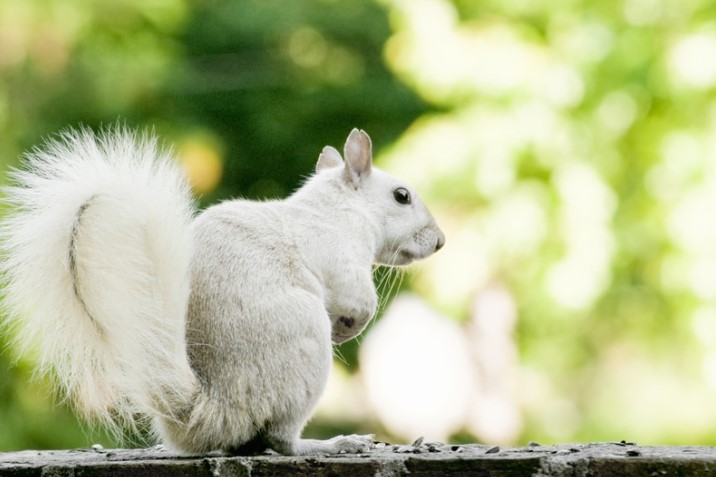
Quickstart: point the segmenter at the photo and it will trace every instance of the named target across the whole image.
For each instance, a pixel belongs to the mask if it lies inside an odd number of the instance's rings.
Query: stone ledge
[[[216,454],[194,457],[181,456],[158,448],[129,450],[86,449],[63,451],[25,451],[0,454],[0,476],[87,477],[94,476],[131,477],[162,476],[253,477],[295,475],[304,476],[382,476],[386,477],[411,476],[477,476],[596,477],[605,476],[650,477],[663,475],[696,476],[716,475],[716,448],[692,446],[667,447],[640,446],[624,443],[566,444],[551,446],[532,445],[522,448],[501,448],[474,444],[459,446],[451,446],[435,443],[417,443],[411,446],[383,445],[366,454],[313,457],[291,457],[272,455],[229,457]]]

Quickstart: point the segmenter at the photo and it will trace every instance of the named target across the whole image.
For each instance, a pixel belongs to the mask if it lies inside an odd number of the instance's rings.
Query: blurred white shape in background
[[[701,31],[683,37],[677,40],[670,50],[668,60],[669,72],[674,79],[689,87],[697,89],[708,89],[716,85],[716,57],[712,54],[716,48],[716,32],[712,23]]]
[[[446,441],[449,436],[463,427],[468,408],[473,394],[474,383],[468,344],[462,328],[453,320],[440,315],[429,307],[426,303],[414,295],[405,294],[396,297],[383,317],[370,331],[361,348],[360,362],[368,398],[377,415],[391,434],[411,439],[424,435],[427,439]]]
[[[517,377],[518,355],[513,335],[517,317],[516,308],[513,298],[505,288],[499,285],[493,284],[479,291],[474,300],[471,319],[467,329],[477,380],[475,397],[470,406],[468,420],[468,428],[473,434],[490,443],[512,443],[519,435],[522,429],[522,420],[515,394],[515,384]]]
[[[498,443],[511,442],[518,436],[522,423],[512,387],[517,358],[512,338],[516,312],[512,298],[504,288],[493,286],[480,292],[476,299],[472,321],[467,329],[449,318],[439,314],[420,298],[407,294],[397,296],[384,316],[369,332],[361,348],[360,361],[367,397],[375,413],[392,435],[408,439],[424,436],[428,439],[446,441],[451,435],[465,428],[483,439]]]

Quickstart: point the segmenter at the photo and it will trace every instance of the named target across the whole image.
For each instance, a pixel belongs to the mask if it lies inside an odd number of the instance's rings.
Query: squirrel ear
[[[325,169],[341,166],[343,165],[343,160],[339,152],[334,148],[330,146],[325,146],[319,156],[318,161],[316,165],[316,171],[317,173]]]
[[[371,140],[366,132],[354,128],[348,137],[344,148],[345,166],[345,171],[344,175],[347,181],[357,188],[364,179],[370,175],[372,164],[372,149]]]

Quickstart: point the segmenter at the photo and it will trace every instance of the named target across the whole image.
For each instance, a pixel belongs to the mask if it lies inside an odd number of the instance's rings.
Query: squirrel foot
[[[356,454],[368,452],[375,447],[374,440],[374,435],[354,435],[340,435],[327,440],[301,439],[288,443],[272,443],[272,448],[282,454],[287,455],[313,455],[336,454]]]

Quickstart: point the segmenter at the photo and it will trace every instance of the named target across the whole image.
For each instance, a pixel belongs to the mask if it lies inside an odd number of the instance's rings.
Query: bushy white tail
[[[117,128],[99,135],[87,130],[67,132],[29,155],[26,169],[13,174],[14,186],[6,189],[7,200],[14,209],[1,227],[3,257],[0,267],[4,279],[6,311],[10,325],[17,330],[18,341],[25,349],[39,347],[39,369],[55,376],[62,391],[86,417],[97,417],[108,423],[134,422],[136,414],[171,417],[183,412],[197,384],[187,358],[185,336],[191,250],[189,225],[194,211],[191,196],[182,173],[169,156],[158,151],[155,140]]]

